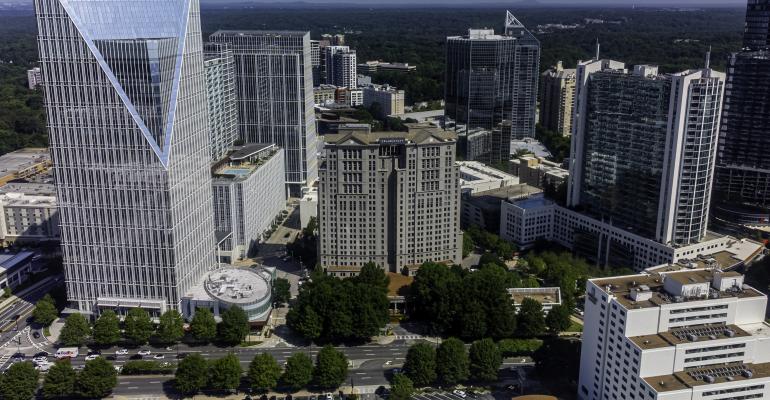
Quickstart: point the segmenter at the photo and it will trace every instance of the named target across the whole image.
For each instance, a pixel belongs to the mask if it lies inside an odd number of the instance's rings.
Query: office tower
[[[744,42],[743,47],[747,50],[766,50],[770,44],[770,0],[748,0],[744,33]]]
[[[60,213],[63,259],[68,300],[73,308],[88,315],[106,307],[122,312],[131,307],[143,307],[156,316],[167,309],[180,309],[180,299],[214,264],[215,245],[207,129],[206,90],[198,0],[36,0],[39,51],[47,101],[46,108]]]
[[[577,80],[577,106],[573,128],[572,155],[567,205],[578,207],[589,215],[629,231],[665,244],[682,245],[696,243],[705,237],[712,183],[725,78],[723,74],[707,68],[666,75],[659,75],[655,66],[636,66],[632,74],[623,69],[611,69],[612,62],[605,60],[592,60],[578,65]]]
[[[459,227],[460,205],[459,169],[455,162],[455,134],[427,125],[409,124],[409,132],[370,132],[367,125],[340,126],[339,133],[324,135],[324,156],[319,172],[319,238],[320,264],[331,274],[355,272],[367,262],[373,262],[392,272],[400,272],[403,267],[419,265],[427,261],[460,264],[462,234]]]
[[[327,45],[325,46],[345,46],[345,34],[333,34],[335,35],[327,34],[321,34],[321,41]]]
[[[546,71],[542,75],[542,90],[540,110],[540,125],[545,129],[559,134],[563,136],[570,136],[572,128],[573,108],[576,78],[576,69],[564,69],[560,60],[555,67]]]
[[[311,50],[309,32],[275,31],[218,31],[209,37],[213,43],[228,43],[235,59],[238,98],[239,130],[241,139],[248,143],[275,143],[286,151],[286,183],[291,197],[298,197],[301,193],[301,187],[314,182],[317,176],[316,143],[316,131],[313,99]]]
[[[310,40],[311,48],[311,61],[312,67],[313,87],[319,87],[323,82],[322,72],[321,53],[321,49],[320,42],[316,40]]]
[[[257,245],[286,206],[284,151],[273,144],[246,144],[235,149],[224,162],[218,164],[213,168],[214,220],[219,246],[218,250],[220,258],[225,257],[231,261],[253,255]]]
[[[358,64],[357,69],[359,74],[370,75],[380,72],[412,73],[412,72],[416,71],[417,66],[406,63],[394,62],[392,63],[375,60],[373,61],[367,61],[364,63]]]
[[[207,99],[209,118],[209,136],[211,160],[216,161],[224,157],[238,138],[238,115],[235,79],[235,63],[232,52],[227,44],[207,43],[204,46],[204,69],[206,77]]]
[[[585,400],[621,399],[628,400],[720,399],[770,399],[770,326],[765,320],[767,296],[744,283],[744,277],[736,272],[711,268],[702,262],[693,269],[667,265],[649,269],[640,274],[589,280],[586,285],[584,321],[578,390],[578,399]]]
[[[35,89],[42,84],[42,78],[41,69],[38,67],[34,67],[34,68],[27,70],[28,87],[31,91]]]
[[[475,160],[496,166],[507,164],[511,157],[510,150],[510,146],[512,134],[512,125],[510,121],[504,120],[495,127],[491,129],[479,128],[471,129],[466,132],[461,148],[468,160]]]
[[[713,206],[714,223],[723,228],[742,230],[744,226],[770,226],[770,150],[770,78],[770,54],[765,46],[765,50],[745,51],[731,54],[728,61],[727,88],[725,95],[718,154],[715,187],[715,200]],[[762,2],[750,2],[749,7],[760,7]],[[745,37],[748,42],[750,37],[748,29]],[[765,14],[769,12],[765,0]],[[750,11],[747,20],[752,16]]]
[[[404,105],[405,95],[404,91],[388,85],[380,85],[372,84],[362,88],[363,92],[363,104],[366,108],[370,108],[372,104],[377,103],[381,106],[381,114],[375,117],[382,118],[387,116],[404,114]]]
[[[505,119],[512,123],[512,138],[534,137],[535,131],[539,69],[540,43],[512,14],[507,12],[505,35],[496,35],[492,29],[470,29],[467,36],[447,37],[445,115],[448,120],[446,126],[456,131],[462,142],[467,133],[476,128],[493,129]]]
[[[325,68],[326,83],[340,87],[344,87],[353,89],[357,87],[356,52],[347,46],[328,46],[323,49],[323,56],[325,60],[324,64]]]

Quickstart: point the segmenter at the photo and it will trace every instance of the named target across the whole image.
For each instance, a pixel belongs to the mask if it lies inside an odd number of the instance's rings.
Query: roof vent
[[[698,340],[698,336],[692,333],[690,333],[687,335],[687,339],[692,342],[694,342]]]
[[[704,375],[703,377],[703,381],[707,383],[714,383],[715,381],[715,377],[711,375]]]
[[[750,370],[746,369],[741,372],[741,375],[746,378],[752,378],[753,376],[753,372]]]
[[[734,337],[736,332],[730,329],[726,329],[724,332],[724,335],[728,337]]]

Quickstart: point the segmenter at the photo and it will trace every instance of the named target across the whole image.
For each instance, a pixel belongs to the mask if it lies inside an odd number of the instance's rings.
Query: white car
[[[151,355],[151,351],[149,350],[142,350],[137,353],[142,356],[147,356]]]
[[[101,356],[97,354],[86,355],[85,360],[88,361],[95,360],[97,358]]]
[[[38,364],[47,363],[48,361],[47,357],[39,356],[40,357],[35,357],[31,360],[34,364]]]
[[[333,396],[332,393],[326,393],[325,396],[325,400],[333,400]]]
[[[47,362],[43,363],[40,363],[35,366],[35,369],[39,371],[45,372],[49,370],[53,365],[53,363]]]
[[[157,360],[158,359],[164,359],[165,357],[165,355],[163,354],[155,354],[153,358]]]
[[[118,355],[126,355],[128,354],[128,350],[124,348],[117,350],[115,354]]]
[[[464,391],[460,390],[454,390],[452,393],[462,398],[466,398],[467,396],[467,395]]]

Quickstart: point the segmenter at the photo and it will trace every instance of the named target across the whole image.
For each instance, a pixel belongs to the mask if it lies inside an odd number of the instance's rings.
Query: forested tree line
[[[357,50],[359,61],[374,60],[405,62],[418,66],[415,73],[401,76],[385,73],[374,76],[376,82],[390,83],[406,91],[407,104],[443,98],[444,48],[446,36],[465,34],[470,27],[493,27],[500,32],[505,10],[491,7],[467,9],[459,8],[347,8],[343,14],[337,8],[277,7],[265,6],[239,10],[203,7],[202,22],[205,37],[218,29],[273,29],[310,30],[313,38],[317,38],[323,33],[347,33],[345,41]],[[600,38],[603,56],[621,60],[631,64],[648,63],[660,65],[663,72],[671,72],[701,66],[707,47],[712,46],[712,66],[723,71],[727,54],[740,48],[744,13],[743,7],[726,9],[711,8],[688,11],[663,11],[656,9],[525,8],[513,10],[518,18],[534,32],[537,25],[550,23],[583,24],[585,17],[622,22],[618,24],[593,24],[574,30],[559,30],[536,35],[542,44],[541,71],[563,59],[566,67],[574,66],[577,60],[593,56],[595,38]],[[33,15],[0,15],[0,36],[4,38],[0,45],[0,155],[25,146],[45,146],[47,142],[41,92],[26,89],[26,70],[34,65],[38,57],[35,38],[36,24]]]

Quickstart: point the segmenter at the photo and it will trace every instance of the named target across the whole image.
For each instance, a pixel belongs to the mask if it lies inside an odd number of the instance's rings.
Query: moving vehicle
[[[115,354],[118,355],[126,355],[128,354],[128,350],[124,348],[120,348],[122,349],[117,350]]]
[[[151,355],[151,351],[146,349],[144,350],[142,350],[137,353],[138,354],[141,356],[147,356]]]
[[[62,347],[64,348],[59,348],[56,352],[54,356],[58,359],[72,358],[76,358],[79,354],[79,349],[76,347]]]
[[[47,357],[41,356],[37,356],[32,359],[32,362],[36,364],[47,363],[48,361]]]
[[[460,390],[454,390],[452,393],[462,398],[466,398],[467,396],[467,395],[464,391]]]
[[[95,360],[97,358],[101,356],[98,354],[90,354],[86,356],[85,359],[87,361]]]
[[[160,359],[164,359],[165,357],[165,355],[163,354],[155,354],[153,358],[157,360]]]

